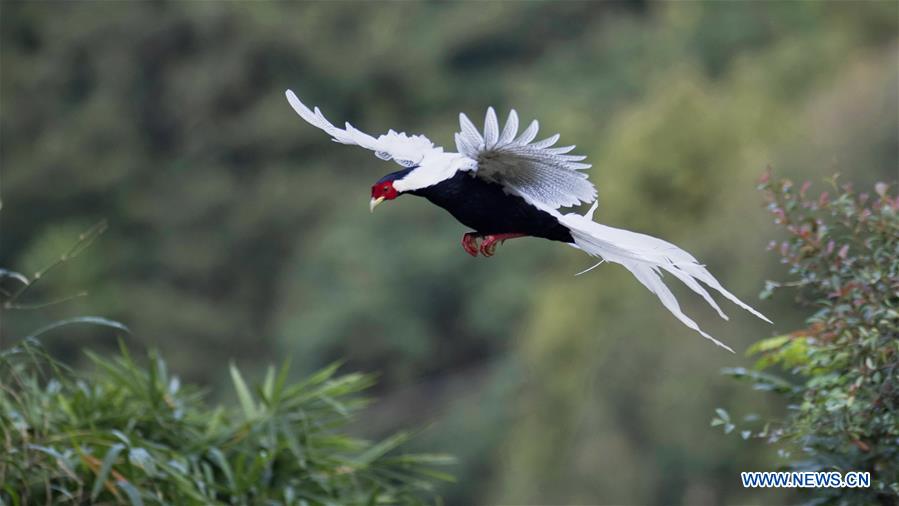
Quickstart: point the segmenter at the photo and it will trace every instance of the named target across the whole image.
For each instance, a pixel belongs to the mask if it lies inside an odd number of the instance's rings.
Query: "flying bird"
[[[286,90],[286,97],[292,107],[305,121],[329,134],[335,142],[367,148],[382,160],[395,162],[402,168],[379,179],[371,188],[370,211],[383,202],[406,194],[422,197],[447,211],[462,224],[473,230],[462,235],[462,246],[469,255],[494,256],[497,245],[514,238],[535,237],[566,243],[600,260],[587,271],[605,262],[617,263],[625,267],[647,288],[657,296],[665,307],[686,326],[729,351],[733,350],[704,331],[681,310],[677,300],[662,280],[662,270],[677,278],[714,308],[722,318],[728,319],[703,284],[759,318],[769,322],[767,318],[726,290],[705,267],[687,252],[668,242],[651,236],[600,224],[593,220],[598,192],[583,171],[592,165],[582,163],[586,156],[569,154],[576,146],[555,147],[559,134],[534,142],[540,126],[535,119],[519,135],[519,117],[513,109],[501,130],[494,108],[488,108],[482,134],[463,112],[460,116],[461,131],[455,134],[456,152],[446,152],[423,135],[410,135],[392,130],[375,138],[346,123],[342,130],[329,122],[318,108],[308,109],[291,90]],[[559,208],[594,203],[586,214],[560,213]]]

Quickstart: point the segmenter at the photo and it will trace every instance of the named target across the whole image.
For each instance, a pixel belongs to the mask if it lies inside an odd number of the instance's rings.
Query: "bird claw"
[[[463,249],[471,256],[476,257],[480,248],[478,242],[481,238],[481,236],[475,233],[465,233],[463,236],[461,241]]]
[[[486,235],[480,249],[481,253],[486,257],[490,257],[494,255],[497,246],[504,243],[507,239],[511,239],[520,237],[524,237],[528,234],[516,233],[502,233],[500,234]]]
[[[466,252],[472,256],[476,257],[479,252],[486,257],[490,257],[495,254],[497,245],[504,244],[505,240],[519,237],[523,237],[527,234],[511,233],[494,234],[484,236],[471,232],[463,235],[462,240],[462,245]],[[483,243],[479,243],[483,238]]]
[[[500,239],[493,235],[489,235],[485,237],[483,242],[480,247],[480,251],[484,257],[489,257],[494,256],[497,245],[503,243],[505,239]]]

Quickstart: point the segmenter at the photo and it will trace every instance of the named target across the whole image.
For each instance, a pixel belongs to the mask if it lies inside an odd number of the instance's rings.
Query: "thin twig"
[[[40,309],[70,301],[79,298],[89,295],[87,291],[83,291],[78,293],[46,302],[31,304],[18,304],[8,303],[3,306],[7,309],[30,310]]]
[[[79,235],[78,239],[68,251],[45,267],[37,271],[28,282],[12,294],[12,295],[4,304],[4,308],[10,309],[14,306],[14,302],[25,293],[49,272],[60,265],[74,258],[92,244],[94,240],[107,230],[108,226],[107,221],[104,219],[90,227],[88,230]]]

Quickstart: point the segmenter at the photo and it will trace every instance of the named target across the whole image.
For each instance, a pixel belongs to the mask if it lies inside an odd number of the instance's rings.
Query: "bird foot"
[[[527,236],[526,234],[514,233],[506,233],[502,234],[486,235],[480,247],[481,254],[486,257],[494,256],[497,245],[504,243],[506,239],[510,239]]]
[[[479,241],[482,236],[478,234],[474,233],[465,233],[463,236],[461,241],[463,249],[470,255],[474,257],[478,256],[479,246]]]
[[[528,234],[510,233],[483,235],[476,233],[470,232],[464,234],[461,241],[463,249],[471,256],[476,257],[479,252],[486,257],[490,257],[494,255],[497,246],[505,242],[505,240],[526,236]]]

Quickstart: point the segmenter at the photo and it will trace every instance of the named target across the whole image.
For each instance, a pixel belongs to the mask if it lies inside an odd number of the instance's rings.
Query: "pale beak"
[[[375,208],[376,207],[385,200],[385,197],[381,196],[383,197],[373,198],[372,198],[370,202],[370,211],[373,212]]]

